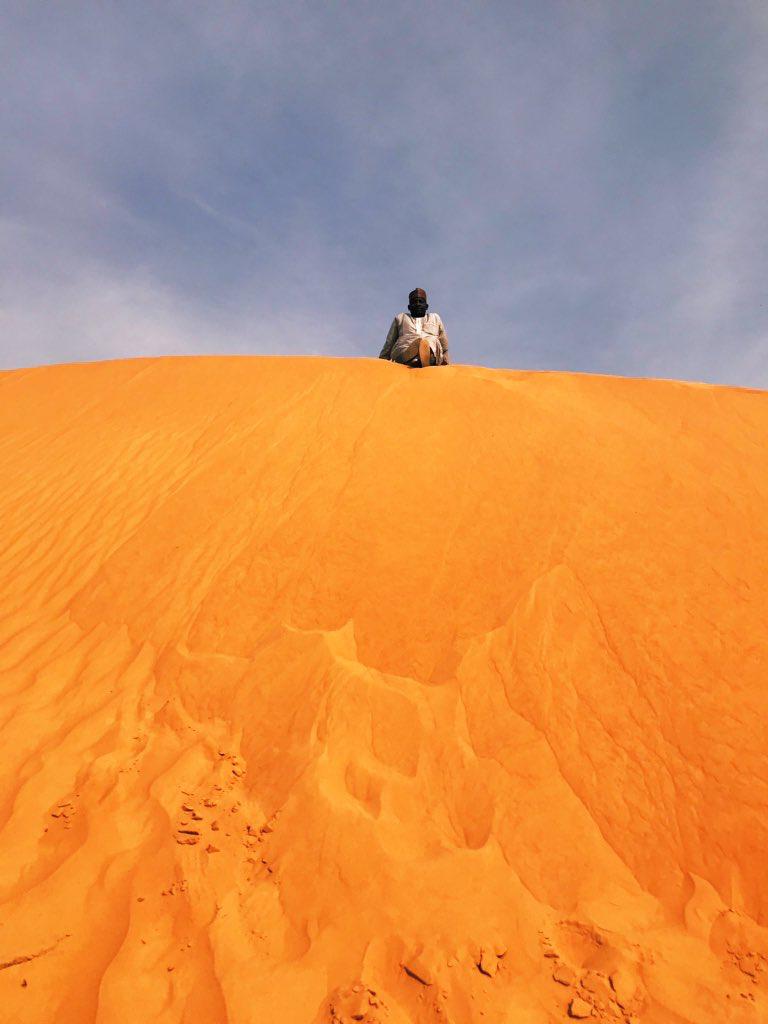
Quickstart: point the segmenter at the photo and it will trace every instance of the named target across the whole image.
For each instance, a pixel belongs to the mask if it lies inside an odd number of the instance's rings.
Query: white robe
[[[426,337],[437,365],[447,361],[447,336],[440,316],[435,313],[427,313],[424,317],[416,318],[407,313],[401,313],[394,318],[380,357],[400,362],[408,362],[419,353],[419,342]]]

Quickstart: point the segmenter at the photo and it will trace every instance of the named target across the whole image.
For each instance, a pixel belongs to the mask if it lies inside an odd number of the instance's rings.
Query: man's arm
[[[396,341],[399,335],[399,328],[398,317],[396,316],[393,320],[388,333],[383,347],[378,358],[385,359],[389,359],[392,348]]]
[[[448,351],[448,339],[442,319],[440,318],[438,335],[441,345],[443,353],[443,364],[447,365],[449,364]]]

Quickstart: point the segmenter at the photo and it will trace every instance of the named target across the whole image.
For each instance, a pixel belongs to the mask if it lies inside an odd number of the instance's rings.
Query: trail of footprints
[[[726,962],[731,971],[731,980],[737,983],[738,988],[746,988],[746,991],[739,991],[737,997],[750,1003],[755,1003],[754,989],[762,987],[768,980],[768,955],[747,949],[728,946],[726,952]],[[727,993],[726,998],[731,999],[733,994]]]
[[[550,939],[540,932],[543,955],[555,987],[565,990],[564,1018],[573,1020],[600,1021],[606,1024],[640,1024],[640,1016],[645,1004],[645,996],[639,980],[628,967],[617,968],[608,973],[593,969],[572,967],[554,948]],[[390,1018],[387,1004],[381,992],[360,982],[334,991],[328,1002],[327,1024],[384,1024]],[[454,1018],[441,1002],[449,999],[448,990],[440,983],[439,978],[420,956],[411,956],[401,963],[402,970],[416,985],[421,985],[435,1024],[442,1020],[453,1022]],[[508,950],[494,946],[481,948],[479,955],[466,963],[488,979],[494,979],[504,971]],[[561,922],[561,928],[584,933],[584,938],[599,947],[603,939],[589,928],[572,922]],[[455,956],[449,956],[446,961],[447,968],[461,966]],[[486,1013],[478,1007],[479,1017]]]
[[[174,835],[177,845],[193,847],[201,846],[206,854],[213,855],[232,845],[229,840],[235,839],[247,853],[246,862],[270,876],[274,870],[264,853],[263,845],[267,836],[272,833],[280,814],[279,810],[258,827],[246,819],[249,815],[243,809],[243,800],[238,799],[237,786],[245,777],[246,769],[240,757],[219,750],[219,757],[223,764],[229,765],[228,778],[224,775],[221,782],[217,782],[202,793],[187,789],[180,790],[183,800],[180,804]]]
[[[387,1010],[386,1005],[377,990],[358,982],[346,988],[340,988],[329,1000],[329,1024],[383,1024],[387,1017]]]
[[[76,813],[76,808],[74,802],[68,799],[57,803],[54,809],[50,811],[50,817],[57,820],[61,824],[66,831],[72,828],[72,820]],[[43,830],[48,833],[48,826]]]
[[[553,983],[567,989],[567,1015],[572,1019],[608,1021],[625,1024],[640,1024],[640,1017],[644,1004],[644,996],[639,980],[626,968],[618,968],[609,973],[594,969],[573,967],[554,948],[548,936],[541,936],[543,957],[551,962],[551,976]],[[597,935],[592,938],[599,945],[601,941]]]

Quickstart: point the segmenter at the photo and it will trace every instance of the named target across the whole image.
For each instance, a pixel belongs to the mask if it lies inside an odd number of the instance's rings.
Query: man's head
[[[409,293],[409,298],[408,306],[410,314],[415,317],[423,317],[428,309],[427,296],[425,291],[420,288],[416,288]]]

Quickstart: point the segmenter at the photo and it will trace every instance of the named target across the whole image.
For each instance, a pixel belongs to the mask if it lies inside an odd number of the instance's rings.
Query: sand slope
[[[556,373],[505,372],[458,366],[416,372],[375,360],[194,358],[61,366],[0,374],[0,902],[0,1017],[3,1021],[192,1024],[534,1024],[580,1017],[620,1022],[768,1021],[768,517],[768,394],[744,389]]]

